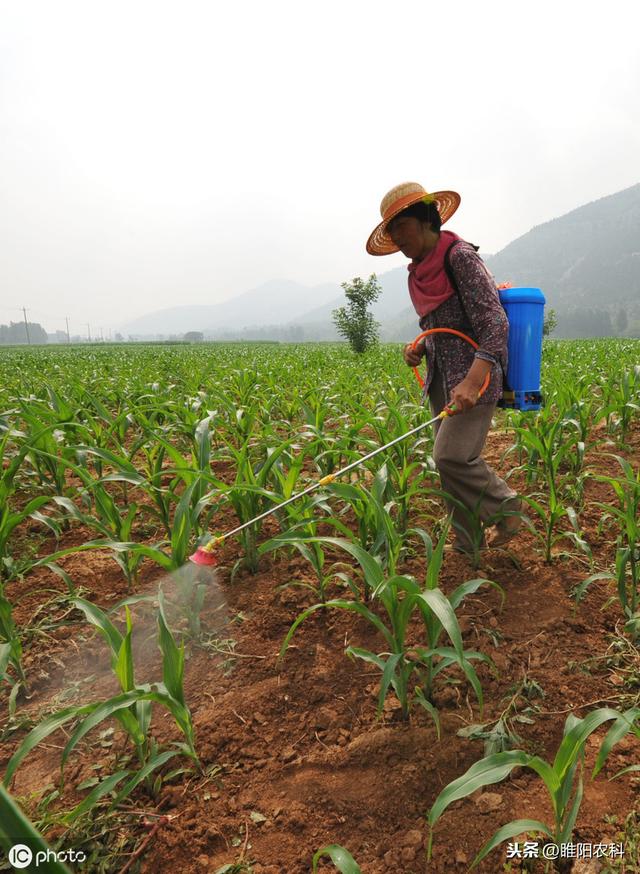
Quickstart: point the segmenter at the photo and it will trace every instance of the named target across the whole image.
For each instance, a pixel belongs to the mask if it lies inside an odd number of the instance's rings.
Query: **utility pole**
[[[68,344],[70,344],[69,322],[68,317],[65,317],[66,324],[66,328],[67,338]]]
[[[87,324],[88,334],[88,342],[91,342],[90,326],[88,322]]]
[[[23,312],[27,341],[30,346],[30,338],[27,319],[26,312],[26,308],[23,307],[22,310]]]

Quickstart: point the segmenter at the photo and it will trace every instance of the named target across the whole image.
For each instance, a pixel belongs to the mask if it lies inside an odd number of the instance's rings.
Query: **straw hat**
[[[386,232],[386,227],[393,218],[405,209],[418,202],[435,203],[441,219],[442,224],[449,220],[459,206],[461,199],[459,193],[452,191],[440,191],[429,194],[419,183],[406,182],[392,188],[381,200],[380,211],[383,220],[377,226],[371,234],[366,245],[367,253],[374,255],[385,255],[400,251]]]

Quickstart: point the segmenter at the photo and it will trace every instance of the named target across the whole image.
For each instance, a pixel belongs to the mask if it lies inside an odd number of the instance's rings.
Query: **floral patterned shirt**
[[[507,367],[508,320],[500,300],[494,279],[472,245],[464,241],[454,245],[449,254],[449,263],[459,291],[422,318],[419,324],[422,330],[438,327],[448,327],[462,332],[478,343],[480,349],[476,350],[464,340],[453,335],[439,334],[428,336],[425,340],[427,370],[424,392],[426,398],[435,371],[443,382],[445,397],[449,399],[451,390],[465,378],[475,357],[493,362],[489,387],[478,400],[478,404],[496,404],[502,393],[503,372]]]

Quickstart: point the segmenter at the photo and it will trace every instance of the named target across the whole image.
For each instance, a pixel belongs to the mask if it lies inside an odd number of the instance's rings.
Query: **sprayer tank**
[[[523,410],[535,410],[540,408],[542,401],[540,390],[540,379],[545,296],[539,288],[524,287],[502,289],[499,291],[500,299],[507,314],[509,325],[507,384],[503,393],[502,406]]]

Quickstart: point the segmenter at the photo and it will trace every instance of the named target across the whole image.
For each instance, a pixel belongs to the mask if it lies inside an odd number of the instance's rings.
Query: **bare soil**
[[[520,713],[528,704],[530,721],[513,723],[526,750],[553,760],[568,712],[584,715],[594,707],[629,705],[635,693],[607,655],[614,633],[623,627],[619,604],[605,606],[613,591],[611,582],[598,581],[577,608],[570,591],[591,572],[569,542],[559,545],[551,565],[544,564],[535,535],[525,529],[503,550],[485,551],[479,571],[464,556],[447,550],[440,585],[448,593],[462,581],[482,576],[501,584],[506,600],[488,586],[466,600],[459,616],[466,646],[489,654],[498,670],[478,669],[486,699],[483,714],[462,676],[453,683],[439,679],[435,696],[443,729],[439,740],[428,714],[415,708],[407,725],[399,719],[399,703],[390,697],[379,720],[375,715],[380,672],[343,654],[349,644],[383,652],[384,642],[361,617],[341,611],[319,611],[302,624],[283,660],[277,658],[285,633],[301,610],[316,601],[312,592],[285,584],[314,578],[301,556],[268,556],[255,575],[241,572],[231,583],[230,570],[239,555],[239,544],[227,540],[202,619],[203,628],[218,628],[218,636],[188,648],[186,698],[195,720],[197,748],[207,774],[180,775],[163,786],[156,800],[138,794],[135,809],[166,814],[130,870],[145,872],[216,872],[226,864],[248,862],[254,874],[308,874],[315,850],[335,842],[348,848],[366,874],[438,874],[467,870],[479,848],[503,824],[518,817],[553,822],[542,780],[524,770],[449,807],[435,828],[432,861],[426,862],[427,812],[441,790],[484,754],[482,741],[465,739],[456,733],[470,724],[496,722],[522,678],[537,684],[544,697],[519,698]],[[80,621],[79,614],[51,599],[66,589],[61,579],[42,568],[7,589],[18,625],[43,620],[25,648],[24,663],[30,682],[29,699],[20,703],[18,714],[36,717],[73,702],[84,702],[116,692],[105,642]],[[615,750],[603,772],[594,782],[588,778],[604,731],[588,742],[584,796],[573,839],[577,843],[615,842],[618,825],[638,800],[633,774],[611,782],[607,777],[638,760],[638,742],[628,739]],[[107,608],[128,594],[121,570],[105,552],[80,553],[61,562],[89,599]],[[31,799],[58,780],[60,748],[65,740],[60,733],[33,751],[18,770],[11,789],[18,797]],[[100,744],[95,735],[70,758],[61,806],[83,798],[73,787],[96,772],[109,773],[122,738],[117,730],[112,739]],[[588,481],[582,522],[598,570],[614,564],[614,532],[597,530],[602,513],[595,502],[611,503],[614,496],[605,484]],[[145,683],[159,677],[153,629],[141,604],[135,608],[137,680]],[[498,431],[490,436],[486,456],[504,475],[509,469],[501,457],[511,438]],[[179,738],[175,726],[159,712],[153,723],[157,737],[166,743]],[[137,592],[153,592],[163,573],[145,562]],[[480,873],[505,871],[505,846],[476,868]],[[0,760],[2,769],[25,732],[7,732]],[[638,465],[640,433],[636,428],[623,455]],[[403,569],[421,579],[425,561],[417,550]],[[618,474],[614,460],[592,453],[588,464]],[[64,536],[61,546],[92,536],[77,528]],[[138,848],[149,834],[141,820],[135,826]],[[220,592],[226,603],[227,624],[220,628]],[[220,517],[215,527],[226,531],[236,520]],[[623,871],[638,871],[637,863],[628,857]],[[527,493],[516,476],[513,486]],[[53,545],[43,540],[41,555]],[[128,861],[124,854],[113,871]],[[326,861],[319,870],[335,870]]]

